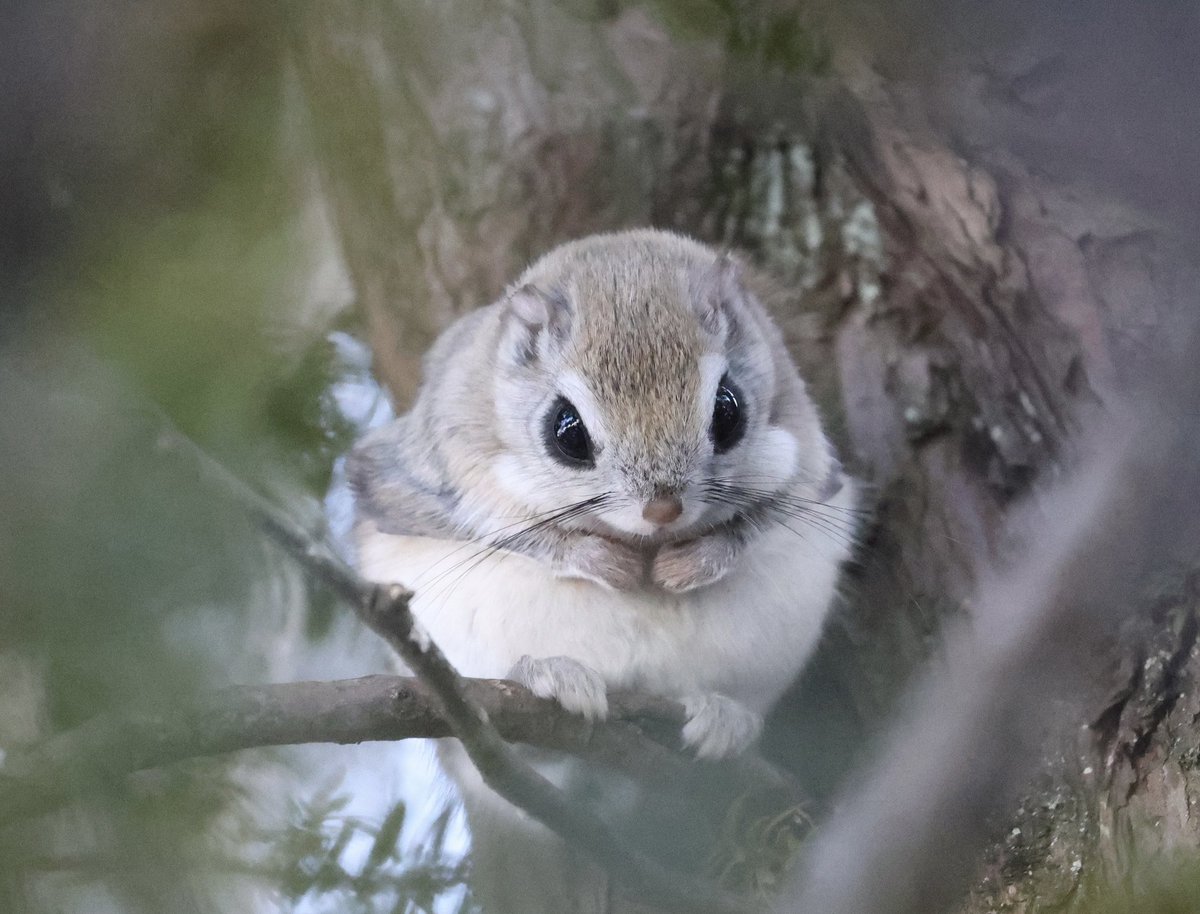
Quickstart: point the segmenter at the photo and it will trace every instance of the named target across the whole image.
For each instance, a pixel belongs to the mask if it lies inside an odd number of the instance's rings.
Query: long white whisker
[[[771,516],[775,522],[799,536],[801,532],[785,522],[784,518],[797,520],[848,548],[854,548],[857,542],[855,531],[859,518],[846,511],[845,516],[831,515],[824,510],[838,507],[785,493],[737,485],[721,480],[705,486],[706,497],[711,501],[732,506],[748,517],[757,513]]]
[[[496,540],[486,541],[480,549],[456,563],[433,579],[422,583],[422,589],[432,597],[444,596],[453,587],[480,564],[498,553],[521,550],[510,549],[523,539],[527,539],[544,529],[571,519],[593,513],[606,505],[610,496],[604,494],[589,498],[550,513],[546,516],[536,515],[537,519],[525,527]],[[450,579],[439,591],[430,589],[460,570],[460,574]]]

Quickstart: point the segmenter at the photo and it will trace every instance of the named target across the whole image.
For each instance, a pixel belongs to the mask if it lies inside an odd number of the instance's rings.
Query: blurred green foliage
[[[287,125],[280,39],[257,13],[178,0],[150,16],[101,4],[22,6],[12,20],[20,38],[56,51],[84,41],[87,53],[54,55],[23,70],[24,56],[0,64],[15,93],[27,92],[41,119],[35,142],[20,150],[8,178],[33,181],[13,221],[37,227],[17,284],[4,279],[0,328],[0,750],[39,739],[110,710],[169,709],[200,690],[270,676],[290,614],[307,613],[309,596],[298,575],[227,500],[206,486],[193,467],[160,451],[157,439],[165,421],[177,426],[245,478],[310,519],[317,518],[334,461],[354,434],[329,392],[341,366],[322,322],[305,319],[307,245],[302,174],[283,140]],[[236,856],[227,825],[262,806],[246,793],[247,764],[228,758],[188,762],[112,784],[80,782],[78,801],[54,815],[0,826],[0,910],[7,912],[181,911],[242,908],[230,874],[202,863]],[[42,94],[47,82],[69,88],[55,97]]]
[[[454,808],[447,806],[415,847],[401,847],[401,835],[408,812],[403,802],[395,803],[377,824],[342,813],[350,798],[327,786],[304,803],[293,803],[290,822],[281,833],[267,833],[262,836],[269,851],[264,870],[292,904],[305,902],[305,910],[343,914],[431,914],[435,911],[463,914],[474,909],[465,884],[466,863],[447,863],[446,838]],[[361,847],[369,845],[364,858]]]

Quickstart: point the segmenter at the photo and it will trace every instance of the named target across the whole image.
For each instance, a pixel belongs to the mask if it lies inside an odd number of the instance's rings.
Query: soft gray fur
[[[532,265],[497,303],[461,319],[444,333],[426,358],[424,383],[410,413],[366,437],[350,454],[349,473],[358,498],[360,559],[365,575],[414,588],[413,611],[464,676],[507,676],[589,718],[604,718],[610,688],[636,688],[679,699],[688,711],[683,741],[703,757],[718,758],[742,751],[758,736],[765,711],[798,674],[820,635],[849,546],[855,495],[830,450],[815,409],[766,309],[743,284],[737,262],[688,239],[655,230],[589,237],[560,247]],[[565,850],[488,790],[458,750],[444,747],[441,758],[463,794],[475,837],[476,888],[481,898],[512,914],[589,909],[577,872],[564,876]],[[564,465],[546,427],[561,396],[575,405],[590,435],[594,466]],[[736,386],[745,419],[742,440],[718,453],[712,425],[718,387],[725,376]]]
[[[582,498],[610,493],[610,501],[644,502],[663,492],[680,492],[706,471],[719,478],[737,474],[740,454],[713,457],[705,428],[684,405],[700,400],[698,365],[702,356],[723,348],[757,425],[775,424],[792,432],[801,444],[800,477],[823,483],[839,475],[811,403],[766,309],[739,283],[737,263],[689,240],[662,232],[640,231],[592,237],[561,247],[533,265],[500,302],[464,317],[443,334],[425,359],[425,381],[411,413],[364,439],[350,456],[349,471],[362,514],[384,533],[501,541],[504,548],[546,561],[557,569],[624,588],[642,584],[648,564],[653,581],[668,590],[688,590],[717,578],[734,562],[767,506],[749,501],[736,512],[715,504],[686,528],[641,535],[609,525],[598,512],[589,512],[517,537],[506,526],[539,515],[497,493],[488,471],[494,458],[516,452],[532,486],[577,490]],[[561,467],[540,455],[542,440],[530,423],[519,428],[517,440],[507,440],[495,414],[516,408],[539,422],[554,393],[545,380],[561,365],[569,365],[588,384],[609,427],[620,430],[598,458],[602,479],[582,486],[578,470]],[[774,490],[782,480],[754,480],[757,489]]]

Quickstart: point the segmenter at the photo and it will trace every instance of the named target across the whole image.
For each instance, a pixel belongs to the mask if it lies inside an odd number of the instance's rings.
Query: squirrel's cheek
[[[501,491],[521,504],[532,506],[543,506],[543,501],[548,504],[554,500],[546,498],[554,489],[538,483],[537,474],[531,474],[517,455],[505,454],[492,459],[490,468],[491,474]]]
[[[776,478],[781,481],[791,478],[797,471],[799,452],[799,443],[791,433],[781,428],[773,427],[766,430],[762,438],[761,445],[755,449],[755,460],[762,475]]]

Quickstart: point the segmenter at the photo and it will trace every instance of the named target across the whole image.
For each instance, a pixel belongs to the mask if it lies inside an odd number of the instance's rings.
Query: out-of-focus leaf
[[[405,821],[407,810],[404,802],[398,802],[388,814],[378,828],[373,845],[363,870],[363,874],[370,874],[376,870],[396,852],[396,845],[401,833]]]

